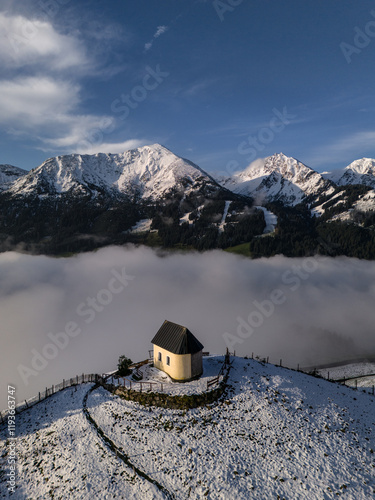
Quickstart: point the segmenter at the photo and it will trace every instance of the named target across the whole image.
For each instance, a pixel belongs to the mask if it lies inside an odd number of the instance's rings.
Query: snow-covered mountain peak
[[[302,176],[310,175],[316,172],[312,169],[296,159],[292,157],[288,157],[282,153],[276,154],[265,159],[265,169],[276,172],[282,175],[287,178],[292,179],[296,176]]]
[[[198,179],[204,177],[208,183],[216,183],[213,179],[196,165],[179,157],[160,144],[154,144],[116,154],[109,154],[99,153],[92,155],[84,155],[76,154],[60,156],[48,159],[41,165],[24,177],[13,183],[10,190],[13,194],[23,195],[36,193],[41,194],[50,194],[96,192],[108,191],[114,193],[119,192],[125,194],[139,192],[143,198],[157,198],[183,181],[192,184]]]
[[[337,185],[342,186],[350,184],[363,184],[375,188],[375,160],[370,158],[363,158],[354,161],[349,165],[343,169],[335,170],[331,172],[327,172],[323,174],[323,178],[329,179],[337,184]]]
[[[252,163],[244,170],[236,173],[232,176],[223,180],[222,184],[227,188],[237,193],[255,197],[263,194],[269,200],[280,200],[287,204],[294,205],[301,202],[304,198],[322,190],[331,188],[329,181],[325,181],[320,174],[293,157],[289,157],[282,153],[278,153],[266,158],[257,160]]]
[[[352,162],[349,166],[347,166],[345,170],[351,170],[361,175],[367,174],[371,174],[374,175],[375,173],[375,160],[370,158],[361,158],[363,159],[356,160]]]

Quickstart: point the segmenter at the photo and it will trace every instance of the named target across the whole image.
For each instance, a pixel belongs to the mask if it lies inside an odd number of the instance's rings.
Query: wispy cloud
[[[115,124],[115,118],[111,115],[82,112],[85,100],[84,89],[81,84],[82,77],[88,76],[108,79],[124,69],[122,65],[106,65],[107,58],[101,56],[103,50],[108,51],[112,43],[123,43],[126,35],[119,25],[114,29],[97,24],[89,24],[82,30],[66,25],[63,33],[53,24],[54,19],[46,17],[42,20],[18,13],[14,15],[11,8],[0,13],[0,62],[4,75],[0,83],[0,128],[13,137],[23,137],[31,141],[36,149],[52,153],[71,152],[85,149],[87,153],[104,152],[118,152],[144,143],[145,141],[131,138],[125,141],[112,144],[108,142],[109,137],[104,137],[98,142],[92,135],[108,131],[108,124]],[[164,27],[159,27],[154,37],[162,35]]]
[[[195,82],[184,91],[185,94],[189,96],[194,97],[203,92],[213,85],[217,82],[217,79],[206,79],[204,80]]]
[[[114,143],[106,142],[101,144],[97,146],[92,145],[88,148],[78,149],[77,153],[85,154],[106,153],[110,153],[114,154],[118,153],[122,153],[130,149],[134,149],[148,144],[152,143],[152,140],[142,139],[131,139],[121,142]]]
[[[87,131],[99,125],[104,117],[89,114],[83,115],[76,112],[77,107],[80,102],[80,85],[46,76],[38,77],[32,76],[0,81],[0,124],[7,128],[10,133],[14,130],[19,134],[21,130],[26,135],[39,139],[43,148],[55,147],[62,148],[71,148],[85,137]]]
[[[151,49],[155,40],[156,39],[165,33],[168,29],[168,27],[164,25],[160,26],[158,26],[156,31],[153,36],[153,37],[150,41],[145,44],[144,48],[146,52]]]
[[[0,81],[0,120],[2,123],[17,124],[22,121],[26,127],[44,124],[52,119],[60,119],[73,109],[79,100],[78,94],[80,89],[79,85],[69,83],[65,81],[46,77],[20,77],[12,80],[6,80]]]
[[[343,162],[343,168],[350,162],[348,160],[351,156],[353,160],[361,158],[365,155],[375,156],[375,130],[369,130],[367,131],[362,131],[347,135],[323,147],[314,153],[311,157],[310,162],[317,166],[322,165],[326,165],[332,163]]]
[[[21,15],[10,15],[0,11],[0,27],[2,43],[0,45],[0,63],[8,69],[15,69],[20,68],[27,69],[31,67],[40,69],[45,68],[49,71],[64,70],[74,68],[87,68],[90,64],[86,49],[83,44],[77,37],[59,33],[50,22],[36,19],[29,19]]]

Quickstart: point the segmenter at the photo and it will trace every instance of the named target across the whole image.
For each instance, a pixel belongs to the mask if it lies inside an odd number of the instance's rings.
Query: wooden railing
[[[91,382],[98,383],[106,378],[106,375],[90,374],[83,374],[67,380],[64,379],[60,384],[53,385],[49,388],[46,387],[45,391],[39,392],[37,396],[27,399],[20,403],[16,405],[15,409],[15,413],[17,414],[27,409],[44,400],[54,394],[69,387],[77,385],[83,383],[87,383]],[[4,422],[6,417],[9,413],[9,409],[5,409],[7,410],[0,411],[0,421]]]

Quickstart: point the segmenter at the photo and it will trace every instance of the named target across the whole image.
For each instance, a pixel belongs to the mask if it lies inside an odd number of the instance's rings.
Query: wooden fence
[[[319,369],[325,369],[331,367],[344,366],[342,365],[358,362],[372,362],[374,359],[362,358],[361,359],[353,360],[347,362],[341,363],[333,363],[329,366],[328,364],[317,367],[300,367],[300,364],[298,364],[296,369],[289,366],[283,366],[287,369],[304,373],[308,375],[323,379],[335,383],[339,383],[344,385],[349,388],[361,390],[366,393],[370,394],[375,395],[375,386],[358,386],[357,381],[358,379],[375,376],[374,374],[360,375],[348,378],[331,379],[329,370],[327,373],[327,377],[319,373]],[[269,363],[275,366],[283,367],[282,358],[277,365],[269,361],[269,357],[260,358],[258,355],[254,357],[254,353],[252,353],[251,358],[256,360],[259,362],[264,364]],[[349,384],[350,382],[354,382],[354,386]]]
[[[83,374],[66,380],[65,379],[60,383],[56,385],[53,385],[49,388],[46,387],[45,391],[39,392],[37,396],[27,399],[20,403],[16,405],[15,409],[15,413],[18,414],[27,409],[44,400],[54,394],[69,387],[84,383],[92,382],[97,383],[105,379],[107,375],[89,374]],[[9,409],[5,409],[7,410],[0,411],[0,421],[3,422],[5,421],[6,417],[9,413]]]
[[[207,390],[212,386],[219,383],[220,379],[220,375],[217,376],[207,381]]]
[[[151,392],[154,386],[158,387],[159,386],[162,393],[163,391],[163,383],[161,382],[139,381],[133,381],[124,377],[120,377],[118,378],[119,384],[126,388],[133,389],[137,388],[135,387],[140,387],[140,392],[142,392],[143,388],[147,389],[148,387]],[[122,380],[122,384],[121,385],[121,380]]]
[[[143,374],[139,369],[140,367],[145,365],[146,364],[150,363],[150,359],[148,359],[129,365],[129,369],[133,369],[134,370],[134,374],[137,378],[141,379],[143,378]]]
[[[236,356],[235,355],[235,351],[232,355],[227,348],[227,350],[224,361],[217,376],[207,381],[207,390],[212,386],[218,384],[224,375],[225,368],[229,366],[230,362],[230,355]]]

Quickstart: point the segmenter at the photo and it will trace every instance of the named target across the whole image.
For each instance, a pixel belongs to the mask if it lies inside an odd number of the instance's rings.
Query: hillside
[[[0,165],[0,192],[9,189],[12,183],[21,177],[25,176],[28,172],[27,171],[11,165]]]
[[[141,406],[112,395],[102,388],[94,390],[88,397],[87,406],[90,415],[115,446],[128,456],[134,465],[160,484],[177,499],[266,499],[273,498],[306,499],[330,498],[367,499],[374,495],[375,440],[374,397],[364,393],[300,373],[242,358],[233,358],[227,393],[218,403],[186,411]],[[118,498],[129,499],[166,498],[159,490],[116,457],[86,420],[82,411],[83,397],[92,384],[86,384],[57,394],[17,416],[18,489],[13,498],[82,498]],[[2,428],[1,454],[6,459],[6,430]],[[4,474],[0,483],[1,498],[7,497]]]

